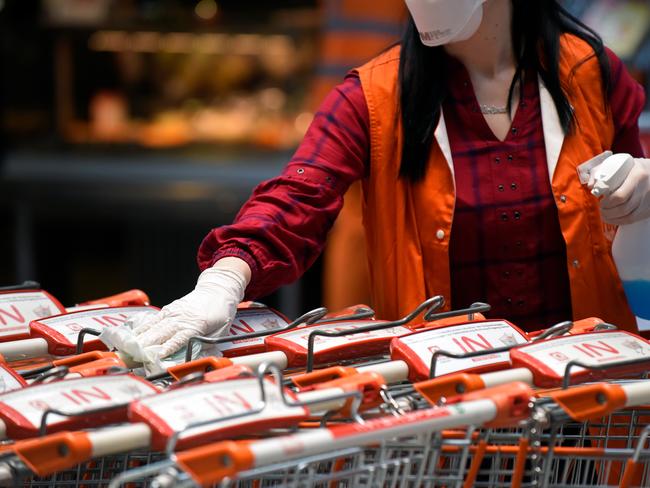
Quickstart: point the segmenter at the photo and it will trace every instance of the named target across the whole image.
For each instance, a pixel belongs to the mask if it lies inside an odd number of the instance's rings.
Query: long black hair
[[[575,122],[572,108],[562,88],[559,75],[560,36],[565,33],[573,34],[585,41],[592,47],[600,65],[603,85],[607,95],[610,91],[610,70],[607,56],[600,36],[573,16],[558,4],[558,0],[512,0],[511,36],[516,64],[516,72],[510,88],[508,106],[512,98],[514,86],[518,83],[522,88],[524,75],[530,69],[539,74],[554,101],[563,130],[567,133],[573,130]],[[399,74],[400,96],[400,115],[402,122],[403,138],[400,177],[415,183],[422,180],[425,174],[435,130],[440,117],[442,103],[446,96],[445,54],[442,47],[426,47],[420,40],[418,32],[410,15],[401,43]]]

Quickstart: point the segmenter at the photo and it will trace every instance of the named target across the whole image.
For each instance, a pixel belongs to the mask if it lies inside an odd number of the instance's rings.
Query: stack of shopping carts
[[[401,321],[376,320],[368,306],[355,306],[334,315],[318,308],[292,321],[275,311],[251,302],[241,307],[228,337],[194,337],[183,361],[151,375],[96,338],[104,328],[122,325],[133,313],[154,313],[144,293],[135,291],[67,309],[43,290],[31,286],[0,291],[0,434],[5,440],[0,447],[0,486],[145,486],[168,487],[198,486],[437,487],[615,487],[650,486],[650,381],[644,376],[650,365],[650,342],[596,318],[560,324],[537,333],[526,333],[507,321],[484,318],[488,305],[478,303],[465,310],[441,313],[442,297],[431,297]]]

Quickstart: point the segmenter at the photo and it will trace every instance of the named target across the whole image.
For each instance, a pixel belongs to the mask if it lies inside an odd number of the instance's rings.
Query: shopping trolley
[[[592,417],[595,409],[610,416],[621,400],[628,409],[637,409],[630,419],[646,412],[635,403],[650,400],[650,381],[637,381],[618,385],[600,384],[574,387],[548,396],[537,394],[525,383],[514,383],[466,395],[448,405],[369,420],[364,423],[345,424],[259,440],[229,441],[208,445],[178,453],[164,460],[117,476],[110,486],[116,487],[127,482],[145,482],[150,476],[156,486],[208,486],[216,482],[223,486],[445,486],[514,486],[643,486],[650,480],[648,465],[650,450],[646,445],[649,429],[643,429],[637,437],[627,437],[628,447],[611,447],[608,434],[595,436],[588,433],[602,426],[600,420],[579,422],[570,413]],[[502,427],[516,428],[519,438],[513,439],[513,432]],[[463,427],[459,435],[445,429]],[[582,412],[566,408],[582,404]],[[569,438],[563,438],[562,432],[573,432]]]
[[[311,439],[313,443],[338,450],[313,452],[294,450],[275,462],[241,467],[218,482],[257,486],[271,485],[322,486],[427,486],[520,486],[570,482],[615,482],[615,476],[645,480],[644,411],[636,402],[644,398],[639,392],[630,404],[605,402],[609,410],[597,411],[603,417],[582,419],[554,397],[533,391],[529,384],[544,386],[539,372],[511,367],[526,354],[525,347],[537,346],[554,334],[563,335],[569,328],[560,328],[536,341],[506,321],[471,322],[474,309],[449,322],[433,308],[440,302],[432,299],[413,312],[439,321],[420,323],[399,330],[404,324],[371,319],[364,322],[326,324],[316,313],[312,326],[302,322],[296,340],[282,342],[282,331],[269,337],[271,331],[254,330],[267,352],[191,361],[165,374],[185,384],[165,398],[176,396],[178,404],[196,405],[191,392],[214,391],[208,382],[240,381],[217,386],[223,391],[240,389],[252,401],[255,392],[241,389],[243,379],[268,383],[267,372],[274,372],[276,387],[292,388],[269,403],[286,407],[285,414],[261,424],[258,419],[237,417],[244,412],[204,417],[194,415],[165,436],[149,421],[147,410],[169,407],[164,399],[156,403],[155,394],[123,405],[131,424],[63,432],[19,442],[0,449],[0,479],[15,484],[24,476],[27,486],[104,486],[112,479],[171,486],[213,483],[213,479],[196,478],[192,467],[203,462],[201,452],[224,445],[213,442],[235,443],[238,448],[284,439]],[[460,387],[427,397],[421,384],[411,382],[463,370],[484,382],[465,389],[474,393],[457,398]],[[630,335],[618,339],[631,345],[628,360],[641,358],[642,362],[608,367],[622,376],[635,374],[650,355],[650,346]],[[457,358],[471,345],[497,342],[484,336],[488,331],[504,345],[499,348],[484,347],[483,357]],[[575,364],[564,371],[568,384],[611,375],[584,374],[584,365]],[[511,406],[509,421],[496,423],[492,412],[507,405]],[[323,433],[325,428],[351,443],[339,449]],[[592,456],[592,467],[576,466],[577,456]],[[409,424],[411,431],[392,432],[383,428],[395,423],[397,427]],[[368,430],[375,424],[385,434],[372,441]],[[596,320],[578,329],[582,334],[602,324]],[[307,370],[345,361],[335,367],[305,372],[297,371],[301,366]],[[165,378],[150,378],[166,388],[175,383]],[[211,429],[211,436],[190,434],[196,428]],[[252,370],[273,356],[280,361],[264,364],[256,376]],[[211,469],[219,468],[223,459],[210,457]],[[236,339],[243,346],[252,345],[245,333]],[[422,428],[440,417],[445,419],[428,431]],[[285,367],[293,368],[291,378],[279,376]],[[480,390],[486,386],[502,384],[502,390]],[[595,340],[614,338],[598,331]],[[468,359],[479,368],[468,368],[462,359]],[[454,342],[454,328],[464,339]],[[364,362],[379,353],[380,361]],[[165,417],[168,426],[173,420],[173,412]],[[530,386],[512,382],[523,378]],[[592,470],[607,474],[596,478]],[[34,472],[47,477],[34,479]],[[161,466],[172,471],[159,473]],[[624,462],[636,467],[626,470]],[[208,339],[218,345],[222,339]],[[577,396],[575,388],[565,390]],[[561,429],[550,429],[559,422]],[[587,333],[580,341],[592,338]]]
[[[401,453],[408,452],[408,455],[402,453],[402,464],[408,461],[421,464],[421,452],[430,442],[434,446],[426,449],[433,449],[436,454],[436,461],[435,465],[439,468],[435,473],[431,475],[442,484],[434,484],[431,486],[446,486],[452,481],[458,481],[473,476],[475,481],[487,480],[483,486],[496,486],[495,481],[495,476],[499,476],[501,480],[518,476],[525,476],[532,479],[533,476],[537,476],[536,472],[530,471],[533,469],[524,470],[520,467],[518,471],[513,469],[513,466],[521,466],[523,462],[520,460],[534,459],[535,453],[529,452],[530,446],[534,444],[529,441],[527,445],[529,448],[522,448],[522,445],[512,441],[518,441],[522,434],[518,431],[515,432],[516,436],[513,437],[513,432],[494,431],[487,434],[483,432],[482,437],[476,437],[474,430],[469,429],[464,432],[442,432],[428,438],[425,444],[421,436],[410,440],[408,444],[404,444],[404,440],[400,437],[398,445],[391,441],[383,446],[384,450],[389,448],[385,446],[389,446],[393,453],[397,448]],[[95,438],[102,439],[107,436],[111,438],[110,431],[99,431],[88,434],[78,433],[71,437],[59,437],[55,436],[47,441],[52,442],[56,449],[50,456],[51,460],[57,457],[57,452],[61,451],[61,446],[66,445],[64,451],[69,452],[81,452],[80,444],[88,444],[99,443],[99,449],[103,449],[102,453],[108,453],[107,448],[108,443],[102,440],[96,441]],[[594,406],[605,405],[609,408],[622,407],[626,406],[625,401],[629,401],[628,406],[647,400],[650,391],[647,382],[636,386],[629,386],[623,396],[619,395],[619,403],[615,403],[603,401],[597,401]],[[596,393],[590,390],[584,392],[580,395],[574,390],[569,390],[570,395],[554,397],[555,402],[561,404],[563,409],[562,412],[570,412],[573,417],[578,418],[575,408],[570,408],[572,404],[569,400],[572,400],[573,404],[584,402],[586,397],[598,399],[598,395],[606,395],[603,397],[606,401],[610,396],[613,396],[609,390],[601,389]],[[345,478],[347,472],[342,468],[348,465],[351,459],[358,459],[350,452],[348,457],[344,461],[337,457],[337,471],[332,475],[334,479]],[[42,442],[33,445],[28,447],[27,452],[23,452],[23,459],[29,459],[33,460],[28,464],[33,464],[34,454],[28,452],[31,448],[35,449],[37,459],[44,457],[40,450],[43,449]],[[370,451],[366,448],[361,455],[361,450],[357,451],[367,463],[373,460],[375,455],[381,457],[386,455],[384,451],[377,452],[374,448]],[[442,427],[462,426],[467,423],[467,417],[457,416],[450,418],[448,414],[442,416],[453,422],[450,424],[443,424]],[[477,452],[482,452],[480,459],[486,460],[491,468],[487,471],[483,464],[475,465],[468,465],[468,456],[474,456],[474,459],[478,459]],[[122,439],[134,439],[132,431],[129,435],[128,429],[122,427],[116,429]],[[521,384],[513,383],[501,387],[506,394],[511,394],[519,388]],[[480,413],[487,416],[474,418],[479,423],[487,418],[492,421],[493,407],[489,407],[489,409]],[[530,404],[527,399],[523,401],[520,396],[518,403],[513,404],[513,408],[530,409]],[[600,406],[598,411],[582,409],[582,416],[586,412],[590,415],[603,412],[605,407]],[[318,438],[316,435],[315,441],[310,444],[326,445],[325,441],[331,442],[331,439]],[[478,392],[483,394],[493,402],[495,397],[495,392]],[[355,428],[359,428],[361,433],[366,432],[367,428],[363,427],[364,423],[357,423]],[[548,450],[548,441],[543,448],[538,449],[538,453],[545,454]],[[567,446],[562,445],[558,447],[560,456],[567,454],[561,450]],[[141,429],[140,434],[143,438],[148,439],[147,432]],[[252,472],[251,476],[259,476],[257,468]],[[109,457],[100,461],[105,464],[113,457]],[[619,456],[625,456],[630,457],[626,450]],[[368,481],[370,487],[377,481],[372,478],[373,481]],[[437,418],[441,411],[433,414],[432,418]],[[461,412],[465,406],[461,405],[456,413]],[[542,398],[537,402],[541,402],[542,407],[546,398]],[[413,427],[419,431],[422,426],[414,425]],[[539,412],[536,412],[537,416],[532,418],[539,420]],[[528,432],[534,432],[536,429],[530,428]],[[186,454],[180,453],[179,460]],[[131,447],[136,447],[136,444],[130,443]],[[620,403],[620,398],[624,399],[624,403]],[[489,439],[489,445],[486,445],[486,439]],[[484,446],[482,450],[478,449],[481,445]],[[393,465],[397,462],[392,458]],[[137,447],[144,447],[140,443]],[[176,486],[177,479],[172,486]],[[84,442],[80,442],[79,439],[84,439]],[[506,475],[509,470],[513,472]],[[423,419],[418,417],[418,422]],[[91,476],[86,472],[86,477]],[[380,420],[385,424],[386,420]],[[337,456],[341,453],[336,451]],[[344,424],[342,427],[349,427]],[[62,457],[59,452],[58,457]],[[355,469],[359,469],[358,464]],[[318,479],[322,480],[322,475]],[[93,438],[92,442],[88,439]],[[302,459],[301,463],[306,462]],[[123,463],[118,465],[125,466]],[[582,438],[588,438],[583,435]],[[365,481],[359,481],[360,484]],[[558,438],[557,434],[554,438]],[[288,444],[292,444],[291,440]],[[368,465],[366,469],[370,469]],[[498,465],[499,469],[495,469]],[[328,475],[328,480],[331,480]],[[607,387],[611,385],[604,385]]]

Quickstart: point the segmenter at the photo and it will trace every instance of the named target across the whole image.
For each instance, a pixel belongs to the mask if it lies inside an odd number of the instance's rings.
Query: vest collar
[[[542,80],[538,77],[540,104],[548,171],[550,180],[552,181],[564,140],[564,135],[556,108],[550,93],[545,86]],[[443,113],[441,109],[441,115],[434,134],[436,141],[444,156],[452,175],[454,174],[454,169],[451,149]]]
[[[549,177],[552,182],[555,169],[557,165],[564,140],[564,135],[557,110],[550,93],[542,81],[538,76],[541,112],[548,169]]]
[[[441,107],[441,111],[439,121],[435,131],[434,136],[444,156],[449,168],[452,175],[454,175],[454,169],[452,155],[446,125],[444,118],[444,114]]]

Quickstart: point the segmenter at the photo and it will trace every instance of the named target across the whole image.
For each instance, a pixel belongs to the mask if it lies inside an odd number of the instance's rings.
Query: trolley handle
[[[0,469],[8,467],[11,474],[8,478],[2,476],[6,470],[0,470],[0,483],[7,481],[13,481],[12,486],[21,486],[25,476],[34,476],[45,477],[77,465],[91,459],[148,447],[150,443],[151,431],[145,423],[134,423],[110,427],[106,429],[101,429],[86,431],[64,431],[37,438],[18,441],[2,454],[0,461]]]
[[[84,410],[77,412],[65,412],[55,408],[49,408],[43,411],[41,418],[39,429],[39,436],[42,437],[47,434],[47,418],[51,415],[57,415],[69,418],[82,417],[109,412],[123,408],[127,408],[131,402],[127,402],[125,403],[121,403],[108,406],[100,407],[94,409]]]
[[[448,398],[516,381],[522,382],[532,385],[533,381],[533,377],[531,371],[525,368],[517,368],[507,370],[482,374],[475,374],[462,372],[445,375],[416,383],[412,387],[430,403],[434,405],[438,404],[443,398]]]
[[[561,407],[563,411],[574,420],[583,421],[593,418],[600,418],[621,409],[629,407],[638,407],[650,403],[650,380],[643,380],[623,383],[608,383],[602,382],[558,390],[549,392],[545,394]]]
[[[489,349],[464,353],[454,353],[443,350],[438,350],[433,353],[431,358],[429,372],[429,379],[435,378],[435,373],[438,360],[439,357],[447,357],[453,359],[468,359],[493,354],[508,352],[513,349],[523,344],[513,344],[497,348]],[[530,342],[536,342],[548,339],[553,337],[560,336],[571,330],[573,326],[573,322],[569,321],[565,321],[554,325],[546,330]]]
[[[439,357],[447,357],[453,359],[467,359],[487,355],[507,352],[521,344],[514,344],[497,348],[483,350],[466,353],[454,353],[443,350],[437,350],[432,354],[429,371],[429,379],[435,378],[436,367]]]
[[[425,316],[432,312],[441,308],[444,304],[444,297],[440,295],[429,298],[419,305],[411,312],[403,318],[393,321],[383,322],[354,329],[339,331],[326,331],[317,329],[309,333],[308,337],[307,358],[305,371],[309,373],[313,371],[314,363],[314,350],[316,337],[320,336],[332,338],[366,333],[405,325],[418,317],[422,312],[426,311]]]
[[[646,363],[650,363],[650,357],[642,357],[633,359],[614,362],[603,364],[590,364],[577,360],[570,360],[566,365],[563,377],[562,386],[563,389],[567,389],[570,385],[571,377],[570,372],[572,368],[579,367],[592,371],[600,371],[607,370],[611,368],[619,368],[629,366],[635,366]]]
[[[197,343],[214,345],[233,341],[234,340],[244,340],[262,337],[291,330],[302,324],[312,325],[322,319],[328,312],[326,308],[320,307],[304,314],[293,321],[284,327],[271,330],[265,330],[239,335],[234,339],[230,336],[215,337],[197,336],[190,338],[186,347],[185,363],[190,362],[192,359],[193,344]]]
[[[234,414],[218,418],[192,423],[188,425],[182,430],[175,431],[170,437],[167,443],[165,450],[168,457],[172,456],[181,437],[189,431],[195,429],[211,426],[216,426],[221,423],[228,421],[239,419],[262,413],[269,405],[266,388],[265,380],[268,373],[274,376],[276,385],[278,389],[279,396],[283,404],[289,407],[309,407],[318,404],[329,402],[352,399],[351,412],[351,416],[359,423],[363,423],[363,419],[359,415],[359,410],[362,400],[362,394],[358,391],[346,391],[327,397],[304,401],[288,399],[283,384],[283,375],[282,370],[272,363],[264,363],[260,365],[255,373],[258,383],[260,391],[260,400],[257,406],[247,411]]]
[[[3,460],[3,464],[11,464],[12,478],[12,486],[18,486],[24,476],[36,475],[43,477],[54,473],[85,461],[92,457],[92,445],[86,432],[61,432],[42,437],[19,441],[12,446],[13,456]],[[16,463],[14,456],[18,457],[23,463]]]
[[[41,416],[39,430],[39,436],[44,436],[47,432],[47,417],[53,414],[69,418],[81,417],[90,415],[99,414],[127,407],[130,402],[126,402],[97,408],[93,409],[81,410],[77,412],[65,412],[55,408],[48,408],[44,410]],[[49,377],[56,377],[63,378],[68,372],[67,366],[59,366],[44,374],[34,380],[33,384],[41,383]],[[114,374],[128,374],[128,369],[119,367],[113,367],[111,373]]]

